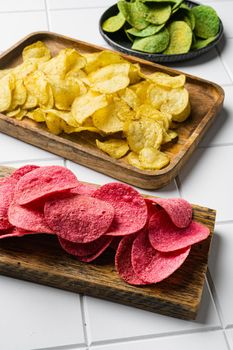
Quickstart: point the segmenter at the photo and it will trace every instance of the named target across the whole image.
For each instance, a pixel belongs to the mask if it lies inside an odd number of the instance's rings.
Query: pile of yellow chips
[[[185,75],[172,76],[159,72],[148,75],[141,73],[139,64],[133,64],[116,53],[108,51],[102,51],[94,53],[80,53],[72,48],[63,49],[56,56],[52,57],[50,51],[43,42],[39,41],[29,46],[25,47],[22,54],[23,62],[16,67],[0,71],[0,112],[4,112],[7,116],[21,120],[26,117],[40,123],[45,123],[50,132],[57,135],[63,133],[78,133],[82,131],[89,131],[99,135],[96,144],[99,149],[116,159],[124,157],[129,164],[143,170],[155,170],[160,169],[169,164],[169,157],[164,153],[160,151],[162,145],[177,137],[177,133],[170,129],[175,122],[182,122],[190,115],[189,93],[185,88]]]

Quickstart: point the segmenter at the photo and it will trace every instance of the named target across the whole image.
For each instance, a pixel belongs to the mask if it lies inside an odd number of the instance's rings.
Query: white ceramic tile
[[[88,335],[90,338],[92,343],[97,343],[100,341],[107,341],[115,339],[125,339],[133,337],[160,335],[166,335],[175,332],[179,332],[209,328],[220,328],[220,323],[207,285],[205,285],[203,296],[199,312],[196,321],[186,321],[149,312],[136,309],[136,308],[124,306],[119,304],[105,301],[89,297],[85,297],[85,306],[88,329]]]
[[[233,85],[228,87],[224,87],[225,94],[225,98],[223,108],[221,112],[217,116],[214,122],[200,144],[200,146],[221,145],[233,143],[233,119],[232,115],[233,107]]]
[[[106,8],[111,6],[116,3],[116,0],[47,0],[49,9],[58,9],[77,8],[91,8],[91,7],[95,8],[99,7],[100,8],[106,7]]]
[[[230,76],[232,81],[233,81],[233,59],[232,61],[233,53],[233,39],[227,39],[223,44],[222,42],[220,46],[219,44],[221,59],[225,66],[227,71]]]
[[[223,320],[224,326],[233,325],[233,297],[232,299],[233,291],[233,272],[232,268],[233,264],[233,224],[222,224],[216,226],[212,244],[211,248],[211,252],[209,260],[209,268],[212,280],[216,291],[218,304],[220,305],[220,310]]]
[[[12,162],[23,161],[28,163],[31,161],[38,159],[46,159],[50,158],[55,159],[55,158],[59,159],[61,157],[58,157],[53,154],[23,142],[7,135],[0,133],[0,163],[8,163]]]
[[[112,182],[119,181],[108,176],[103,174],[87,168],[78,164],[74,163],[70,161],[67,161],[67,167],[73,171],[76,175],[79,180],[82,181],[93,183],[101,185],[105,184],[109,182]],[[179,195],[175,182],[173,181],[172,183],[162,189],[156,190],[146,190],[138,188],[134,186],[139,191],[142,193],[149,195],[159,196],[164,197],[179,197]]]
[[[200,77],[207,80],[212,81],[218,84],[222,85],[226,84],[231,84],[232,82],[224,67],[224,66],[219,57],[216,50],[212,48],[212,50],[203,55],[189,61],[185,62],[171,64],[170,66],[178,69],[189,74]]]
[[[1,292],[0,305],[1,312],[0,323],[0,348],[3,350],[28,350],[66,345],[71,344],[84,344],[84,340],[80,302],[78,294],[63,291],[53,288],[46,287],[1,276],[0,279],[0,288]]]
[[[217,12],[217,13],[221,20],[223,24],[224,28],[224,35],[228,38],[233,38],[233,24],[232,20],[233,6],[233,2],[228,0],[226,1],[215,1],[211,0],[213,1],[208,1],[208,5],[214,8]],[[202,2],[205,3],[206,1]]]
[[[39,11],[37,12],[29,12],[7,13],[0,13],[0,33],[6,33],[5,35],[1,35],[0,46],[0,51],[7,49],[25,36],[32,32],[37,31],[44,30],[48,30],[45,11]]]
[[[87,9],[84,9],[56,11],[56,10],[49,12],[51,26],[50,30],[56,32],[67,35],[76,39],[84,41],[102,46],[108,46],[104,40],[101,36],[99,32],[98,25],[100,16],[103,12],[103,8],[91,8]]]
[[[224,332],[226,332],[226,336],[231,350],[233,350],[233,329],[229,329]]]
[[[233,146],[220,146],[222,147],[200,148],[196,150],[188,162],[181,171],[179,175],[181,182],[181,191],[182,197],[191,202],[197,204],[212,208],[217,210],[217,221],[233,220],[233,207],[230,203],[233,196],[233,188],[232,184],[233,172],[232,164]],[[227,199],[229,198],[230,202]]]
[[[1,0],[0,3],[0,12],[11,11],[37,10],[41,10],[45,9],[45,4],[44,0],[32,0],[34,1],[28,0],[6,0],[8,1]],[[10,19],[10,14],[9,17]]]
[[[228,350],[226,342],[222,331],[216,331],[212,332],[206,332],[182,335],[178,335],[169,337],[146,340],[135,341],[123,343],[97,346],[89,349],[94,350],[94,349],[99,350],[140,350],[144,349],[151,350],[159,349],[166,350],[175,350],[173,349],[185,350],[189,349],[190,350],[205,350],[209,349],[214,350]]]

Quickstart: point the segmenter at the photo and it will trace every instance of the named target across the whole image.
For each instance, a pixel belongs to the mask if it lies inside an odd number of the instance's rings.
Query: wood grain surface
[[[205,241],[192,246],[190,254],[182,266],[167,279],[157,284],[140,287],[131,286],[121,280],[115,270],[114,263],[114,251],[110,249],[94,263],[83,263],[78,261],[72,256],[63,251],[59,245],[56,236],[41,234],[30,236],[12,238],[0,240],[0,274],[74,292],[81,293],[162,314],[188,320],[196,318],[201,299],[207,267],[209,251],[215,223],[215,211],[211,209],[193,205],[193,218],[209,227],[211,234]],[[0,177],[6,176],[13,172],[11,168],[0,167]]]
[[[103,173],[112,177],[141,188],[150,189],[155,189],[160,188],[168,184],[178,173],[190,157],[192,153],[214,120],[222,106],[224,98],[224,93],[221,87],[211,82],[186,74],[186,87],[190,93],[191,111],[191,115],[185,122],[181,123],[177,131],[179,136],[177,143],[170,143],[163,146],[162,150],[169,155],[171,161],[169,165],[163,169],[155,171],[143,171],[129,165],[124,158],[119,160],[114,159],[98,149],[95,144],[96,134],[85,132],[70,135],[62,134],[58,136],[52,135],[42,123],[37,123],[26,118],[21,121],[15,120],[0,113],[0,131],[30,144],[34,145],[70,160]],[[38,40],[44,41],[53,54],[66,47],[72,47],[82,52],[95,52],[105,49],[100,47],[56,34],[47,32],[38,32],[29,35],[0,56],[0,69],[12,67],[21,62],[21,54],[24,47]],[[159,71],[174,75],[180,74],[180,72],[170,68],[127,55],[121,55],[134,63],[139,62],[143,72],[148,73]]]

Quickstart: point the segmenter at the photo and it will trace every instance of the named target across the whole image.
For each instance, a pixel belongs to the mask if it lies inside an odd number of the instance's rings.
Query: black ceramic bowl
[[[106,19],[117,14],[118,12],[117,3],[106,10],[102,15],[99,22],[99,30],[102,36],[108,44],[118,51],[126,54],[135,56],[154,62],[176,62],[189,60],[193,58],[197,57],[207,52],[216,46],[222,38],[223,34],[223,25],[220,19],[220,27],[218,35],[215,40],[205,47],[197,50],[194,50],[184,54],[174,54],[170,55],[162,54],[157,54],[145,53],[131,49],[131,43],[127,37],[123,29],[118,31],[114,33],[108,33],[103,31],[102,25]],[[195,2],[189,1],[184,2],[191,8],[198,5],[200,4]]]

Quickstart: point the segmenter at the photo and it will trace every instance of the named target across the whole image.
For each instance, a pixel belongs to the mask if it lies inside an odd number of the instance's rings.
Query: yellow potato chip
[[[6,75],[10,73],[12,73],[13,69],[11,67],[10,69],[6,69],[0,70],[0,79],[4,77]]]
[[[85,126],[73,127],[68,125],[63,121],[62,125],[62,129],[63,129],[65,133],[69,134],[74,133],[78,133],[83,131],[87,131],[96,133],[100,133],[100,132],[96,127],[90,126]]]
[[[32,95],[28,92],[27,93],[27,97],[25,102],[23,106],[21,107],[26,110],[34,108],[38,105],[38,101],[36,97]]]
[[[16,67],[12,69],[12,73],[13,72],[16,79],[17,80],[23,79],[28,75],[33,72],[36,71],[37,67],[37,63],[32,61],[26,61]]]
[[[160,124],[156,121],[150,118],[141,118],[143,119],[133,121],[129,121],[125,122],[124,127],[124,132],[127,138],[130,149],[136,153],[139,153],[142,148],[148,147],[152,147],[158,149],[162,143],[163,137],[163,130]]]
[[[6,112],[6,115],[11,118],[16,116],[21,110],[20,107],[18,108],[17,109]]]
[[[142,166],[140,160],[139,162],[139,157],[137,153],[133,152],[131,152],[127,155],[127,159],[126,157],[128,163],[133,166],[141,170],[145,170],[144,169]]]
[[[105,50],[100,52],[88,54],[83,54],[83,55],[86,59],[87,63],[84,69],[87,74],[88,74],[101,68],[111,64],[123,63],[127,61],[117,53]]]
[[[135,110],[136,112],[140,105],[140,101],[137,95],[132,89],[128,88],[124,89],[119,92],[119,95],[128,105],[130,107],[134,110]]]
[[[77,122],[81,125],[82,125],[85,120],[89,117],[96,111],[101,108],[107,106],[108,102],[105,95],[89,90],[87,93],[75,99],[72,105],[71,111],[73,116]]]
[[[11,118],[14,118],[18,120],[22,120],[26,115],[27,111],[20,108],[15,109],[17,110],[10,111],[6,113],[7,116]]]
[[[180,122],[184,121],[189,116],[190,112],[189,94],[187,90],[184,88],[177,88],[169,91],[167,95],[166,100],[161,104],[160,109],[162,112],[169,113],[172,115],[172,119],[175,121]]]
[[[21,109],[15,116],[14,118],[18,120],[22,120],[26,115],[27,111],[23,109]]]
[[[134,84],[139,83],[141,79],[140,72],[140,68],[139,64],[135,63],[137,64],[130,64],[129,74],[130,84]]]
[[[22,79],[20,79],[15,81],[15,87],[12,93],[12,99],[10,109],[13,110],[17,107],[23,105],[25,102],[27,98],[27,91],[25,87]]]
[[[30,95],[34,96],[37,100],[37,102],[40,107],[51,108],[53,107],[53,96],[50,84],[48,82],[44,73],[40,71],[36,71],[29,74],[29,75],[24,78],[24,84],[29,95]]]
[[[37,108],[37,109],[30,111],[29,110],[26,114],[26,118],[27,116],[28,118],[33,120],[37,122],[45,122],[46,112],[40,108]]]
[[[63,132],[62,125],[62,119],[58,118],[54,113],[45,113],[45,122],[48,129],[52,134],[58,135]]]
[[[172,118],[172,115],[168,113],[163,113],[151,105],[147,103],[140,105],[137,110],[135,119],[139,120],[140,119],[146,117],[148,117],[160,123],[162,127],[166,130],[169,128]]]
[[[67,48],[60,51],[57,56],[53,57],[52,59],[47,62],[43,63],[39,65],[39,70],[43,71],[47,76],[54,76],[57,78],[64,79],[66,74],[71,70],[77,70],[81,69],[85,66],[86,62],[86,59],[74,49],[70,48]]]
[[[0,112],[4,112],[4,111],[8,110],[11,104],[12,98],[12,90],[14,89],[15,85],[15,79],[13,75],[12,74],[8,74],[1,78],[0,81]]]
[[[183,87],[185,83],[186,79],[185,75],[181,74],[176,76],[171,76],[165,73],[161,72],[155,72],[155,73],[148,75],[143,75],[144,78],[149,80],[158,85],[162,86],[166,88],[176,88]]]
[[[146,102],[147,97],[147,93],[148,89],[151,84],[149,81],[146,81],[144,80],[134,85],[131,85],[130,88],[135,92],[139,99],[141,103],[141,104]]]
[[[69,126],[76,127],[80,126],[78,122],[76,121],[71,112],[64,111],[60,111],[55,109],[46,109],[44,110],[46,114],[49,114],[54,116],[65,121]]]
[[[178,137],[178,135],[175,131],[171,130],[165,131],[164,129],[163,139],[163,143],[162,141],[163,145],[165,143],[167,143],[171,141],[177,137]]]
[[[169,164],[170,160],[168,156],[164,153],[154,148],[150,147],[144,147],[139,153],[139,160],[141,164],[142,168],[144,168],[146,170],[158,170],[164,167]]]
[[[32,60],[43,62],[49,61],[48,60],[52,57],[48,48],[43,42],[39,41],[36,42],[24,48],[23,53],[22,51],[23,61]]]
[[[70,110],[74,99],[80,95],[80,84],[78,79],[74,77],[70,76],[63,79],[61,79],[53,77],[54,78],[49,80],[51,86],[54,99],[54,103],[56,108],[60,110]]]
[[[89,74],[87,79],[90,81],[90,85],[93,90],[98,92],[111,94],[122,89],[126,88],[129,84],[129,79],[128,75],[130,67],[130,63],[120,63],[116,64],[111,64]]]
[[[147,102],[153,106],[157,109],[160,109],[161,105],[165,103],[166,103],[168,94],[170,91],[170,89],[156,85],[157,84],[152,84],[148,87],[147,94]]]
[[[115,109],[115,113],[116,113],[118,118],[122,121],[124,121],[131,120],[135,118],[135,114],[136,114],[123,99],[116,97],[114,97],[112,101],[113,103],[114,101]]]
[[[99,149],[106,153],[113,158],[117,159],[121,158],[128,152],[129,148],[129,147],[126,141],[125,140],[117,139],[112,139],[102,142],[98,140],[96,140],[96,144]]]
[[[115,103],[114,99],[111,103],[103,108],[100,109],[93,114],[92,118],[94,126],[98,128],[100,130],[107,134],[110,134],[118,132],[123,131],[123,128],[124,122],[119,119],[118,114],[118,108],[119,104]]]

